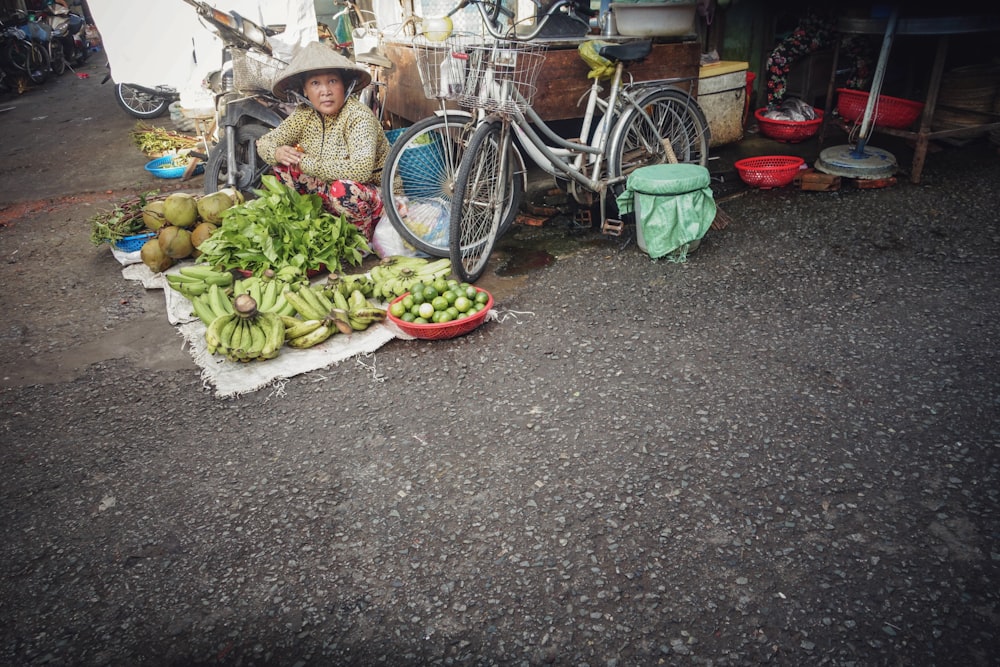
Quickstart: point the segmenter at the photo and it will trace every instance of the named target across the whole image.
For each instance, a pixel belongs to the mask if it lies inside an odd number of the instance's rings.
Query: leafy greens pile
[[[357,266],[370,250],[364,235],[343,216],[335,216],[324,210],[321,198],[316,194],[303,195],[280,182],[271,174],[262,177],[263,189],[254,191],[256,198],[229,208],[223,214],[221,224],[199,247],[201,254],[197,261],[227,269],[244,269],[258,275],[269,268],[276,270],[290,264],[304,270],[317,270],[324,266],[331,272],[341,272],[344,262]]]

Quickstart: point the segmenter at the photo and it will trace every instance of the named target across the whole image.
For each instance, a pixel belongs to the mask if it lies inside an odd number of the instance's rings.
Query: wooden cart
[[[549,48],[545,63],[537,79],[538,89],[533,101],[533,107],[544,121],[570,120],[582,116],[583,110],[579,105],[584,100],[592,83],[587,77],[589,68],[576,51],[581,40],[546,40]],[[385,46],[387,56],[395,65],[388,75],[386,110],[403,124],[410,123],[431,115],[439,109],[438,100],[424,97],[423,90],[413,51],[408,45],[388,42]],[[692,78],[692,94],[696,96],[701,51],[699,42],[687,40],[662,41],[654,44],[652,53],[645,61],[631,65],[628,69],[634,80],[641,81],[681,77]],[[585,38],[612,41],[627,39],[594,36]]]

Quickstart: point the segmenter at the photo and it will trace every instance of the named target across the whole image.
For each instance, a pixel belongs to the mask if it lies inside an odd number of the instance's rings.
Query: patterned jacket
[[[379,121],[368,107],[352,95],[336,117],[328,117],[305,105],[300,105],[277,127],[258,139],[257,148],[260,155],[268,164],[275,165],[275,150],[281,145],[301,146],[306,153],[299,166],[302,172],[328,182],[343,180],[378,185],[390,146]]]

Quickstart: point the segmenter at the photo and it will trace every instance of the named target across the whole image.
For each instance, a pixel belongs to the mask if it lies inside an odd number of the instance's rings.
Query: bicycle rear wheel
[[[401,132],[395,139],[386,160],[382,175],[382,191],[385,202],[385,213],[393,226],[405,241],[424,253],[433,257],[449,257],[448,233],[454,190],[455,177],[470,136],[475,128],[475,120],[466,114],[447,113],[442,115],[424,118]]]
[[[455,183],[455,202],[451,214],[449,246],[453,272],[463,281],[474,282],[483,274],[497,239],[508,229],[514,215],[507,217],[512,210],[516,215],[523,192],[521,181],[515,174],[514,157],[509,126],[499,120],[489,120],[480,124],[470,140],[466,153],[467,159],[462,162]]]
[[[609,141],[608,158],[608,172],[612,178],[626,176],[639,167],[672,161],[663,142],[669,139],[669,145],[677,162],[698,164],[707,167],[710,135],[706,118],[695,100],[683,91],[673,88],[663,88],[648,93],[638,101],[638,108],[626,107],[616,123]],[[626,185],[622,181],[611,189],[620,193]],[[651,126],[639,109],[643,110],[652,122]]]

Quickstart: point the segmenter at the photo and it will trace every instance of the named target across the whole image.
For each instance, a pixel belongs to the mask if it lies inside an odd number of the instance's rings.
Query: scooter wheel
[[[162,116],[168,109],[170,101],[162,97],[149,94],[123,83],[118,83],[115,87],[116,100],[120,107],[133,116],[142,119],[150,119]]]

